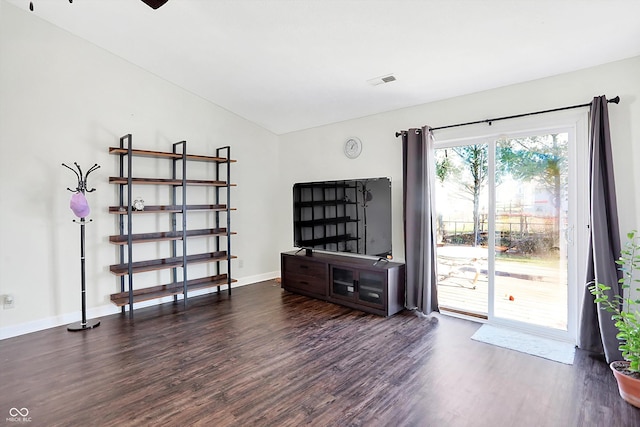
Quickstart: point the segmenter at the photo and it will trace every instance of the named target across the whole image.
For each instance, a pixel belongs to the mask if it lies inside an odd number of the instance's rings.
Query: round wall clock
[[[361,154],[362,148],[362,143],[357,137],[352,137],[347,140],[344,145],[344,152],[347,157],[353,159],[357,158]]]
[[[142,198],[138,197],[133,201],[132,206],[134,211],[143,211],[144,209],[144,201]]]

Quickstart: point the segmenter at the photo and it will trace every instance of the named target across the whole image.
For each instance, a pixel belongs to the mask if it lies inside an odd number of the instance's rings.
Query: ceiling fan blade
[[[157,9],[166,3],[169,0],[142,0],[143,2],[149,6],[154,9]]]

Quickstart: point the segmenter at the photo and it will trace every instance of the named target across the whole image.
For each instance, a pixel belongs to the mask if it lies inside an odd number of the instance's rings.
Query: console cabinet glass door
[[[333,296],[349,299],[354,299],[355,295],[356,274],[354,270],[334,267],[332,269],[332,276],[331,292]]]
[[[359,300],[384,307],[385,303],[386,276],[380,273],[367,271],[360,271],[357,284],[358,286],[358,298]]]
[[[362,270],[355,270],[332,266],[331,269],[331,295],[334,297],[351,301],[361,303],[379,308],[384,308],[386,299],[385,295],[386,291],[386,274],[381,272],[377,272]]]

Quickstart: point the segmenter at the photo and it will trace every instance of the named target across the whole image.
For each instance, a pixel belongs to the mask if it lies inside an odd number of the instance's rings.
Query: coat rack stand
[[[85,217],[81,217],[79,221],[73,220],[73,222],[80,224],[80,245],[81,277],[81,290],[82,312],[82,318],[81,322],[75,322],[67,326],[68,331],[78,331],[95,328],[100,325],[100,320],[95,319],[87,320],[86,315],[86,290],[85,267],[85,226],[86,222]],[[75,190],[68,188],[66,189],[75,193],[80,192],[84,195],[87,192],[92,192],[96,189],[87,189],[87,176],[101,166],[95,164],[88,170],[84,176],[79,165],[74,162],[76,169],[70,167],[64,163],[61,165],[74,172],[78,179],[78,185]],[[88,222],[92,222],[91,218]]]

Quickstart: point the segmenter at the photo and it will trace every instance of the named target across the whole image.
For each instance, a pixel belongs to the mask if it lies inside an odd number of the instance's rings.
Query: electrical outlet
[[[3,300],[3,308],[6,309],[11,309],[15,307],[15,300],[13,296],[14,295],[4,295]]]

